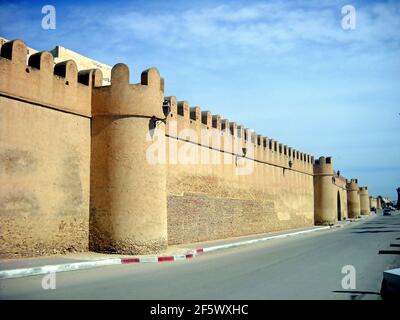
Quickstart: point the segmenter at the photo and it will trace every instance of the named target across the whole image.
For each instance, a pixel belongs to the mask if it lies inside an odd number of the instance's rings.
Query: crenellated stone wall
[[[176,244],[208,240],[310,226],[314,225],[313,182],[313,161],[312,157],[288,147],[274,140],[257,134],[242,126],[196,107],[190,108],[188,101],[176,101],[176,97],[166,97],[171,105],[171,111],[167,123],[168,149],[167,153],[168,165],[167,191],[168,197],[168,236],[169,244]],[[243,148],[246,148],[246,156],[243,155]]]
[[[91,87],[78,81],[78,73],[73,61],[57,64],[54,68],[51,53],[42,52],[32,55],[26,65],[27,50],[25,44],[19,40],[2,44],[0,62],[0,251],[0,256],[37,255],[73,251],[83,251],[88,249],[90,153],[90,129]]]
[[[123,64],[116,64],[111,71],[111,84],[103,86],[103,73],[96,69],[78,71],[76,63],[71,60],[54,63],[53,57],[47,50],[27,56],[27,47],[22,40],[0,43],[0,257],[33,256],[62,252],[91,250],[128,254],[144,254],[162,252],[169,245],[195,242],[325,224],[369,213],[369,199],[363,188],[360,208],[360,191],[355,179],[348,181],[333,170],[332,157],[322,157],[314,163],[314,157],[268,137],[256,133],[240,124],[172,97],[164,97],[164,81],[156,68],[142,71],[140,83],[129,84],[129,68]]]

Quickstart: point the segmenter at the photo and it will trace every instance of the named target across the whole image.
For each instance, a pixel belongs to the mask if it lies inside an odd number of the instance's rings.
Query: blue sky
[[[349,178],[357,177],[361,185],[369,185],[370,193],[396,198],[395,188],[400,186],[400,1],[248,1],[127,1],[54,1],[0,2],[0,35],[10,39],[21,38],[31,47],[41,50],[61,45],[110,65],[123,61],[130,66],[132,82],[138,82],[141,71],[155,65],[165,79],[167,95],[175,95],[180,100],[188,100],[192,106],[197,106],[248,127],[259,133],[315,156],[333,156],[336,169]],[[47,4],[55,5],[57,22],[56,30],[42,30],[41,25],[41,7]],[[342,30],[341,25],[341,7],[348,4],[356,7],[356,30]]]

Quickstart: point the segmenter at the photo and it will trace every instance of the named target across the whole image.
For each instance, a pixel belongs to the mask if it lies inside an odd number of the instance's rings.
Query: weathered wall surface
[[[157,125],[158,132],[151,137],[152,121],[151,116],[163,117],[162,105],[163,101],[163,89],[158,71],[154,68],[147,70],[142,73],[140,84],[129,84],[129,68],[123,64],[118,64],[112,69],[111,86],[97,88],[93,89],[92,151],[91,168],[91,191],[90,248],[94,250],[108,251],[129,254],[145,254],[159,252],[167,248],[166,177],[166,164],[150,162],[147,158],[147,152],[153,141],[157,139],[156,135],[165,140],[165,124],[161,123]]]
[[[334,224],[341,220],[347,219],[348,215],[347,204],[347,200],[346,179],[341,176],[339,172],[335,172],[333,168],[333,162],[331,157],[321,157],[314,162],[314,201],[315,223],[321,225],[330,224]]]
[[[337,176],[335,180],[336,189],[337,197],[338,219],[339,220],[344,220],[348,218],[348,209],[347,196],[346,183],[346,179],[341,176]]]
[[[360,211],[361,215],[369,215],[371,210],[368,189],[367,187],[360,187],[359,193],[360,197]]]
[[[309,226],[314,225],[313,196],[312,183],[311,178],[298,173],[290,174],[283,178],[279,169],[271,168],[261,168],[262,164],[257,164],[257,171],[265,170],[264,175],[257,177],[273,182],[264,188],[255,187],[254,177],[249,177],[245,184],[248,188],[237,182],[242,178],[228,179],[221,174],[195,174],[170,166],[168,173],[168,234],[169,244],[186,243],[230,237]]]
[[[73,62],[59,64],[54,68],[51,54],[47,52],[36,53],[26,66],[26,45],[20,40],[3,44],[1,48],[0,68],[0,252],[1,256],[36,255],[75,250],[87,250],[88,244],[89,198],[90,132],[90,118],[84,115],[90,114],[90,104],[91,92],[89,87],[79,83],[76,67]]]
[[[68,250],[84,250],[88,248],[89,165],[90,155],[90,119],[39,107],[0,96],[0,186],[0,251],[2,256],[21,255],[31,255],[58,252]]]
[[[354,218],[358,218],[359,217],[361,213],[360,208],[360,193],[357,179],[351,179],[347,181],[346,185],[347,193],[348,213],[348,217],[352,219]]]
[[[192,110],[192,116],[189,115],[190,110],[187,103],[181,103],[179,109],[173,98],[172,109],[167,128],[168,142],[167,156],[169,160],[167,182],[168,204],[168,234],[169,244],[185,243],[231,237],[278,230],[310,226],[314,224],[312,158],[281,145],[281,152],[277,142],[226,122],[225,126],[233,129],[225,133],[221,131],[222,126],[219,117],[209,115],[203,113],[197,108]],[[255,166],[250,174],[237,175],[236,170],[241,169],[243,174],[247,170],[243,161],[241,150],[231,150],[234,154],[225,151],[224,142],[227,135],[245,145],[245,131],[248,138],[247,150],[254,146],[254,155],[247,154],[248,160]],[[223,147],[219,149],[209,148],[214,145],[212,139],[203,142],[189,134],[176,137],[175,131],[179,134],[185,128],[189,128],[200,137],[200,129],[214,129],[220,131]],[[205,159],[209,159],[209,164],[204,164]],[[293,162],[289,169],[289,160]],[[175,125],[177,130],[170,130]],[[237,164],[235,155],[239,156]],[[276,152],[273,143],[277,146]],[[217,163],[213,164],[213,158]],[[186,160],[186,164],[181,161]]]

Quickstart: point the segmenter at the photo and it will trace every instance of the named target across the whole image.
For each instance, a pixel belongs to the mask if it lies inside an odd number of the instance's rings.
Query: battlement
[[[185,100],[179,100],[174,96],[163,98],[168,101],[171,108],[171,112],[167,119],[167,128],[166,133],[171,137],[177,137],[182,130],[191,129],[197,134],[195,136],[185,131],[184,137],[180,137],[181,139],[207,147],[214,146],[213,139],[217,139],[221,146],[221,151],[232,153],[242,156],[242,148],[235,150],[231,147],[226,147],[230,143],[236,143],[244,147],[247,143],[255,150],[254,155],[250,153],[245,156],[248,158],[284,167],[307,172],[312,174],[313,157],[307,154],[297,151],[292,147],[279,142],[257,133],[248,128],[231,120],[222,118],[219,114],[213,114],[209,110],[203,111],[199,106],[191,107],[189,102]],[[210,131],[206,136],[211,138],[206,141],[201,141],[201,130]],[[176,132],[170,133],[176,129]],[[291,163],[289,168],[289,159]],[[176,120],[176,124],[172,123]]]
[[[333,176],[333,162],[332,157],[325,157],[321,156],[319,159],[315,160],[315,161],[313,165],[314,169],[314,174],[318,174],[331,175]],[[311,162],[309,158],[307,156],[308,160],[306,161]]]
[[[207,130],[208,129],[212,128],[212,117],[211,112],[207,111],[202,111],[201,114],[202,123],[207,126]]]
[[[357,191],[358,193],[359,189],[358,184],[358,179],[349,179],[351,180],[346,180],[346,187],[348,191]]]
[[[230,132],[233,137],[238,137],[238,131],[237,127],[238,129],[236,122],[230,122]]]
[[[186,101],[178,101],[177,104],[177,109],[178,107],[177,114],[181,116],[185,119],[189,120],[190,118],[190,106],[188,102]]]
[[[191,107],[190,110],[190,119],[196,121],[200,122],[202,118],[201,119],[202,115],[201,108],[197,106],[195,107]]]
[[[339,182],[340,180],[344,186],[347,184],[347,179],[341,175],[339,174],[338,176],[336,173],[336,178]]]
[[[315,165],[319,166],[328,165],[332,166],[332,157],[325,157],[321,156],[319,159],[315,160]]]
[[[361,192],[365,192],[368,193],[368,187],[366,186],[362,186],[364,187],[359,187],[359,191]]]
[[[30,56],[27,63],[27,48],[25,44],[22,40],[13,40],[2,44],[0,50],[0,92],[5,95],[11,98],[23,100],[36,104],[85,116],[91,117],[91,99],[92,87],[101,84],[102,78],[102,74],[100,70],[96,69],[80,71],[78,72],[76,63],[72,60],[64,61],[54,65],[53,57],[50,52],[46,51],[38,52]]]
[[[129,70],[128,66],[122,63],[118,63],[112,68],[111,75],[111,85],[93,88],[92,112],[94,116],[107,115],[132,115],[146,117],[155,117],[161,119],[166,118],[162,108],[163,100],[164,81],[160,76],[159,71],[155,68],[151,68],[146,70],[141,73],[141,79],[140,83],[134,84],[129,84]]]
[[[221,119],[220,115],[212,115],[212,127],[216,129],[221,130]]]

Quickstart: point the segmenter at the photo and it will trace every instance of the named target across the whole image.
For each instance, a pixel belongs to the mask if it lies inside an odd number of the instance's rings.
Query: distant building
[[[50,50],[54,58],[55,63],[56,63],[68,60],[74,60],[77,64],[79,71],[82,70],[97,68],[101,70],[103,74],[103,85],[110,85],[111,81],[111,71],[112,67],[103,63],[97,61],[79,54],[71,50],[61,46],[56,46],[54,49]]]
[[[48,51],[53,55],[55,64],[68,60],[73,60],[77,63],[78,71],[89,69],[97,68],[101,70],[103,75],[102,85],[111,85],[111,71],[112,67],[108,65],[82,55],[64,47],[60,46],[56,46],[55,48]],[[27,47],[28,50],[27,55],[27,59],[31,55],[39,51],[29,47]],[[9,40],[4,38],[0,38],[0,46]]]

